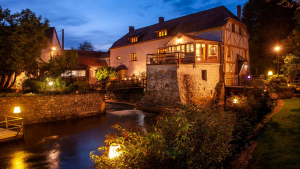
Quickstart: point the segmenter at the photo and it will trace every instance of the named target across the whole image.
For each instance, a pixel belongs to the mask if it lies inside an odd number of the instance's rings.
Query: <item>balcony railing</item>
[[[195,63],[195,53],[193,52],[189,53],[179,52],[175,52],[173,53],[163,53],[147,54],[147,64],[150,65],[171,64],[182,64]]]
[[[248,76],[242,77],[241,77],[237,75],[235,76],[237,77],[226,77],[225,80],[225,84],[227,87],[230,86],[250,86],[254,84],[255,83],[260,86],[264,86],[265,85],[263,80],[266,80],[267,78],[267,76],[255,75],[249,75],[249,78]]]

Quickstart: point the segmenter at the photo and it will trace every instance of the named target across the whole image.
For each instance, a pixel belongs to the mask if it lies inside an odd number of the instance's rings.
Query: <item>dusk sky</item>
[[[69,49],[72,47],[77,48],[78,44],[86,40],[92,42],[96,50],[107,51],[115,41],[125,35],[128,31],[128,26],[134,26],[136,29],[151,25],[158,23],[158,17],[164,17],[165,21],[200,11],[223,5],[226,7],[236,15],[236,6],[245,4],[246,0],[162,0],[109,0],[105,1],[101,0],[21,0],[0,0],[0,4],[3,9],[9,8],[14,13],[27,8],[39,15],[50,20],[50,26],[55,27],[61,40],[61,29],[65,29],[65,49]]]

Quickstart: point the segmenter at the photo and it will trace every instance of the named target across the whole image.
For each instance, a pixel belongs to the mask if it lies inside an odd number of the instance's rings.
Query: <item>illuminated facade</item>
[[[236,16],[223,6],[215,8],[174,19],[166,21],[160,16],[159,23],[146,27],[134,30],[134,27],[130,26],[129,31],[126,35],[114,43],[110,49],[110,66],[117,67],[121,65],[126,66],[127,70],[124,77],[138,76],[145,72],[147,65],[160,64],[169,64],[173,63],[180,64],[193,62],[192,63],[201,67],[201,65],[219,65],[219,69],[220,77],[230,78],[238,76],[244,76],[248,74],[250,69],[249,46],[248,42],[249,36],[246,25],[241,22],[241,9],[238,5],[238,16]]]

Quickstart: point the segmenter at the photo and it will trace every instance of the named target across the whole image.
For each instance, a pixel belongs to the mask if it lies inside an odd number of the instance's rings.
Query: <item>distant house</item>
[[[67,78],[71,78],[89,81],[90,83],[94,84],[97,80],[95,77],[96,71],[98,67],[104,67],[108,65],[107,62],[109,63],[109,53],[105,52],[89,51],[78,51],[78,55],[79,57],[77,58],[78,64],[73,67],[69,70],[66,70],[62,75],[62,77]]]
[[[55,27],[48,27],[50,28],[45,31],[45,34],[49,41],[48,47],[47,48],[42,50],[41,59],[46,62],[52,57],[53,57],[62,53],[62,48],[56,31]]]
[[[45,32],[45,34],[48,39],[48,41],[49,43],[47,48],[43,49],[41,54],[40,59],[45,62],[48,62],[50,58],[61,54],[62,52],[62,48],[56,31],[55,27],[49,27]],[[25,73],[26,72],[22,72],[19,76],[17,76],[15,85],[12,88],[17,90],[22,89],[22,83],[28,78]]]

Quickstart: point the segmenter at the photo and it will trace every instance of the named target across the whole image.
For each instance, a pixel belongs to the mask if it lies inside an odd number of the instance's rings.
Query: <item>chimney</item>
[[[130,32],[134,30],[134,26],[129,26],[129,32]]]
[[[159,17],[159,23],[163,23],[164,21],[164,17]]]
[[[62,51],[64,51],[64,29],[62,29]]]
[[[238,17],[240,21],[242,21],[241,14],[241,5],[238,5],[237,8],[237,17]]]

